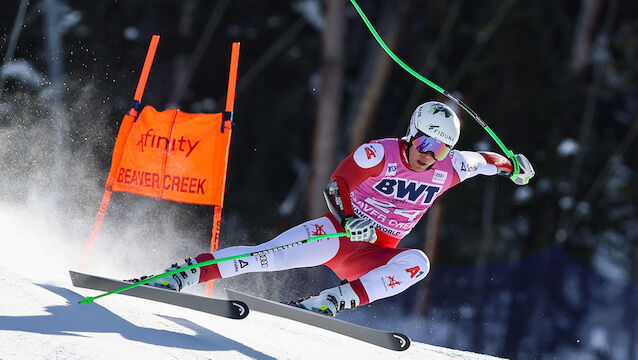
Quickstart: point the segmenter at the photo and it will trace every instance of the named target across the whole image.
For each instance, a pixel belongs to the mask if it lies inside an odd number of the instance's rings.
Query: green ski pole
[[[520,171],[519,163],[512,151],[508,149],[498,137],[491,129],[478,115],[478,114],[456,97],[428,79],[418,73],[406,64],[393,53],[381,38],[355,0],[350,0],[350,1],[364,22],[375,39],[384,50],[396,63],[413,76],[435,90],[453,101],[464,110],[489,134],[512,163],[513,167],[512,173],[510,177],[512,181],[517,177]]]
[[[132,284],[94,297],[86,297],[78,303],[90,303],[97,299],[113,294],[119,293],[147,283],[165,276],[172,275],[187,270],[237,259],[261,255],[278,251],[323,239],[344,236],[350,237],[349,232],[341,232],[339,233],[320,235],[277,247],[260,251],[211,260],[170,271],[164,273],[156,276],[150,277]]]

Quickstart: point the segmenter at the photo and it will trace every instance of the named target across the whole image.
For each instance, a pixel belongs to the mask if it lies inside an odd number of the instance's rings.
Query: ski
[[[150,286],[141,285],[122,292],[121,294],[174,305],[204,312],[233,319],[243,319],[248,315],[249,311],[248,307],[244,302],[236,300],[228,300],[216,299],[168,290]],[[115,290],[131,284],[129,282],[117,280],[71,271],[69,271],[73,286],[83,288],[104,291],[106,292]]]
[[[261,312],[300,322],[327,330],[363,341],[372,344],[389,349],[399,351],[403,351],[409,348],[411,341],[408,336],[400,333],[379,330],[358,325],[292,306],[248,295],[226,289],[226,293],[229,299],[241,301],[247,304],[252,310]]]

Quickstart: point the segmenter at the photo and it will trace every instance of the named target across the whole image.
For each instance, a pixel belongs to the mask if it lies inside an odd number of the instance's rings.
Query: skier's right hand
[[[376,242],[377,236],[372,220],[355,217],[352,217],[346,221],[344,228],[349,236],[351,241],[364,241],[372,243]]]
[[[524,185],[528,184],[529,180],[536,174],[533,167],[527,158],[522,154],[516,154],[515,156],[519,164],[519,173],[516,178],[511,180],[518,185]]]

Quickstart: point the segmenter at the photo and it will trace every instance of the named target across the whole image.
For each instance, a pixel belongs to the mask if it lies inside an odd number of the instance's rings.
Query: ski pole
[[[262,255],[278,251],[312,242],[323,239],[343,236],[350,237],[350,232],[341,232],[330,234],[320,235],[273,248],[260,251],[217,259],[210,260],[174,270],[169,271],[159,275],[147,278],[127,286],[93,297],[86,297],[78,303],[90,303],[97,299],[113,294],[122,292],[147,283],[165,276],[172,275],[184,271],[196,268],[242,258]]]
[[[478,114],[456,97],[428,79],[421,75],[411,68],[395,55],[389,48],[381,38],[355,0],[350,0],[350,1],[366,25],[373,36],[386,53],[399,65],[410,74],[435,90],[453,101],[467,112],[492,138],[513,164],[513,171],[510,177],[513,181],[517,177],[520,171],[519,163],[512,151],[508,149],[487,124],[480,118]]]

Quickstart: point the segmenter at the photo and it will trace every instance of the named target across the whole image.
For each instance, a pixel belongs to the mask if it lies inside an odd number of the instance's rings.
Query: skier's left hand
[[[344,227],[347,233],[349,233],[350,239],[352,241],[364,241],[373,243],[377,240],[377,236],[372,220],[354,217],[347,220]]]
[[[535,173],[534,169],[528,159],[522,154],[516,154],[515,156],[518,161],[519,165],[519,173],[512,181],[519,185],[526,185],[532,177],[534,177]]]

